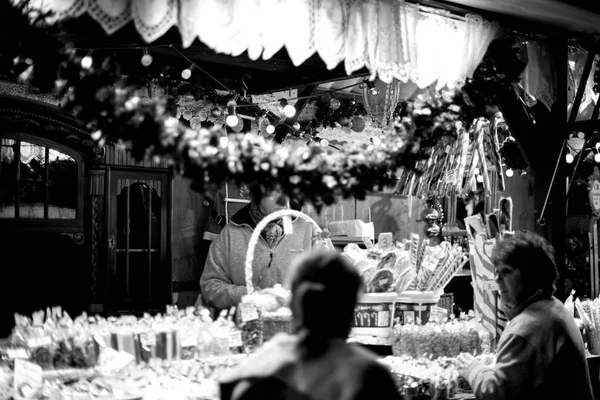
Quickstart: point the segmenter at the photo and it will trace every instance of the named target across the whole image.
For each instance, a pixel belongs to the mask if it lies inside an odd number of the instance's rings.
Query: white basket
[[[285,217],[299,217],[310,223],[312,223],[315,228],[320,231],[320,227],[318,225],[313,219],[302,212],[290,209],[282,210],[269,214],[260,221],[255,228],[251,236],[248,246],[245,263],[245,277],[248,294],[254,293],[254,287],[252,282],[253,272],[252,265],[254,257],[254,250],[259,239],[261,233],[270,222]]]

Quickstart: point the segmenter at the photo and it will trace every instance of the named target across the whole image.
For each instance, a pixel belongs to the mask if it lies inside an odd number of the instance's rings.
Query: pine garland
[[[82,57],[68,50],[68,46],[58,39],[58,26],[47,24],[45,19],[36,18],[36,11],[25,6],[8,8],[9,14],[0,14],[0,27],[8,16],[21,24],[14,32],[1,27],[5,45],[17,35],[32,35],[10,51],[2,53],[2,65],[9,65],[6,59],[17,60],[25,57],[29,66],[28,82],[42,89],[48,89],[50,80],[55,84],[63,108],[82,120],[101,144],[110,141],[130,147],[134,158],[163,157],[178,171],[192,180],[192,187],[199,192],[211,191],[230,180],[239,184],[260,185],[265,191],[279,186],[299,203],[312,202],[317,208],[331,204],[341,197],[364,198],[368,192],[394,186],[398,169],[415,170],[417,161],[427,158],[431,148],[446,136],[455,137],[457,128],[472,123],[473,107],[465,101],[460,92],[446,92],[404,103],[398,107],[393,129],[369,146],[350,145],[337,152],[314,143],[307,146],[280,145],[266,141],[259,133],[228,134],[219,126],[194,131],[173,116],[172,107],[176,96],[191,94],[194,98],[224,105],[232,99],[243,102],[236,94],[221,95],[212,88],[189,84],[175,84],[172,75],[162,75],[170,91],[161,99],[146,99],[135,96],[142,79],[124,76],[114,56],[99,60],[88,69],[82,67]],[[362,105],[340,98],[339,108],[317,99],[317,119],[301,125],[300,131],[312,135],[319,126],[332,127],[343,118],[366,115]],[[262,116],[266,113],[258,107],[244,107],[244,114]],[[16,62],[7,70],[11,75],[22,74]],[[45,49],[40,48],[30,37],[36,38]],[[57,52],[52,58],[47,55],[50,51]]]

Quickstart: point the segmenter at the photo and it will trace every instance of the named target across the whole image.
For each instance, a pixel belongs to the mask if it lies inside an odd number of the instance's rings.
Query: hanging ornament
[[[299,131],[301,128],[300,124],[297,122],[295,122],[292,126],[292,127],[295,131]]]
[[[331,109],[336,110],[340,108],[341,106],[341,102],[336,98],[332,98],[330,101],[330,105]]]
[[[427,234],[427,236],[431,238],[436,237],[440,234],[440,227],[437,223],[433,223],[435,224],[431,224],[426,230]]]
[[[349,123],[349,119],[345,116],[341,116],[338,122],[343,126],[347,126]]]
[[[427,223],[432,223],[436,222],[439,218],[439,212],[435,208],[431,207],[427,209],[426,208],[424,219],[425,219]]]
[[[211,111],[211,115],[214,117],[218,117],[222,116],[222,112],[221,108],[217,107],[213,107]]]
[[[243,129],[244,125],[244,121],[243,119],[238,117],[238,121],[236,125],[231,127],[231,130],[237,133],[241,132]]]
[[[187,110],[185,112],[184,110],[183,117],[184,119],[189,121],[193,116],[193,113],[191,111]]]
[[[356,117],[352,119],[351,125],[351,129],[354,131],[358,133],[362,132],[365,128],[366,125],[364,119],[360,117]]]

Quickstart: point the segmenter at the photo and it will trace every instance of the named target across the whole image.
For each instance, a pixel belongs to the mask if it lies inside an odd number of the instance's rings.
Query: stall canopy
[[[59,18],[88,15],[99,23],[107,34],[112,34],[132,22],[140,36],[149,44],[162,37],[173,27],[178,27],[183,48],[189,48],[199,41],[216,52],[233,56],[246,54],[250,60],[268,60],[285,48],[294,66],[299,66],[316,54],[321,58],[327,69],[331,70],[343,64],[347,76],[363,69],[387,83],[395,79],[405,82],[411,80],[422,88],[436,82],[438,86],[452,86],[471,75],[483,56],[490,42],[498,33],[498,27],[476,15],[456,16],[447,12],[401,1],[279,0],[120,0],[114,1],[92,0],[39,0],[54,10]]]
[[[556,27],[566,31],[587,34],[600,34],[600,5],[597,1],[585,0],[504,0],[500,1],[494,0],[446,0],[445,3],[492,13],[518,19],[537,22],[544,25]]]

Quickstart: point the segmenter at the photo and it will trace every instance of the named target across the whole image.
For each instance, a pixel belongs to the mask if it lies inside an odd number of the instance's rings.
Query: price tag
[[[293,233],[292,221],[291,217],[287,216],[285,216],[282,218],[283,222],[283,227],[284,233],[285,235],[289,235]]]
[[[424,268],[430,271],[430,272],[434,272],[438,264],[439,260],[430,253],[426,252],[421,263],[421,268]]]
[[[47,336],[42,336],[33,338],[27,340],[27,346],[30,348],[34,348],[49,345],[53,342],[52,341],[51,337]]]
[[[447,320],[448,316],[448,310],[445,308],[436,306],[432,306],[431,309],[431,315],[436,317],[437,319],[441,321],[443,320]]]
[[[495,280],[485,280],[487,281],[483,281],[483,289],[487,291],[498,291],[499,289],[498,285]]]
[[[234,329],[236,330],[231,330],[229,334],[229,347],[231,348],[235,348],[240,347],[243,345],[242,338],[242,333],[240,330]]]
[[[38,365],[28,361],[20,359],[15,359],[14,376],[14,388],[19,395],[24,398],[29,398],[42,384],[42,368]]]
[[[143,333],[141,334],[140,335],[140,339],[142,346],[147,347],[151,347],[156,346],[157,341],[156,340],[156,334],[150,333]]]
[[[246,303],[242,303],[240,306],[241,316],[242,322],[248,322],[256,320],[259,318],[258,312],[255,306]]]
[[[384,232],[386,233],[380,233],[378,237],[378,245],[381,247],[387,247],[392,245],[393,243],[393,237],[392,233],[388,232]]]

